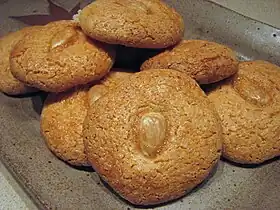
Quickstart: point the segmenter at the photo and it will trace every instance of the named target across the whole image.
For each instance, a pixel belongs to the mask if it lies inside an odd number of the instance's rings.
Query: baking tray
[[[31,97],[10,97],[0,94],[0,156],[1,160],[30,196],[40,209],[128,209],[136,209],[120,198],[101,182],[94,171],[74,168],[57,159],[46,147],[40,134],[39,121],[43,95],[35,95]],[[160,209],[255,209],[280,209],[280,162],[279,158],[256,167],[252,166],[243,167],[221,160],[210,178],[186,196],[176,201],[155,208]],[[183,0],[175,1],[167,0],[166,2],[177,9],[184,17],[186,26],[186,38],[197,38],[211,40],[226,44],[236,51],[241,59],[263,59],[268,60],[279,65],[280,59],[280,30],[248,18],[208,1],[202,0]],[[48,2],[31,0],[0,0],[0,35],[16,30],[24,26],[22,22],[7,17],[14,16],[48,14]],[[64,1],[55,1],[69,11],[76,5],[78,1],[72,0]]]

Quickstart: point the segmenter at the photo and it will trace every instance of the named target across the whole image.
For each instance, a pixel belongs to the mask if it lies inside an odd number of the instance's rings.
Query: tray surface
[[[135,209],[105,187],[95,172],[90,170],[74,169],[56,158],[46,147],[40,134],[39,120],[42,103],[42,94],[23,98],[9,97],[0,93],[0,159],[16,178],[23,187],[41,209]],[[210,178],[188,195],[176,201],[158,207],[158,209],[262,209],[280,209],[280,162],[279,158],[257,167],[241,167],[221,160]],[[226,44],[236,51],[241,59],[264,59],[280,65],[280,30],[248,18],[231,11],[205,0],[182,0],[176,1],[166,0],[167,3],[174,7],[184,16],[186,27],[185,38],[197,38],[210,40]],[[40,1],[24,0],[20,1],[14,0],[0,1],[0,35],[16,30],[24,26],[24,24],[8,16],[15,16],[35,14],[48,14],[48,1]],[[69,11],[79,2],[75,0],[64,1],[55,1]],[[86,5],[87,0],[81,5]]]

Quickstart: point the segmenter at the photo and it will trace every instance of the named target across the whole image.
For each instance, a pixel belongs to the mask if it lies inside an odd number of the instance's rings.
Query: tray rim
[[[0,161],[18,184],[21,188],[26,194],[38,209],[49,209],[48,207],[44,205],[44,203],[40,201],[41,200],[36,197],[36,193],[35,193],[28,187],[26,185],[22,179],[18,176],[17,177],[17,172],[11,168],[7,162],[8,162],[5,158],[4,156],[0,155]],[[274,29],[279,30],[280,30],[280,28],[276,27],[272,25],[247,16],[240,13],[234,10],[219,4],[210,0],[202,0],[207,2],[230,12],[236,14],[245,18],[246,19],[251,20],[264,25],[269,26]],[[276,158],[276,159],[280,159],[280,157]]]

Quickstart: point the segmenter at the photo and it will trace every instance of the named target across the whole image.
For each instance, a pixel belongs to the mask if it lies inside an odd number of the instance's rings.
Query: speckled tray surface
[[[95,209],[132,209],[136,208],[126,203],[102,184],[95,172],[72,168],[56,158],[47,149],[40,135],[39,123],[40,111],[42,104],[41,95],[22,98],[13,98],[0,94],[0,157],[2,161],[41,209]],[[157,207],[159,209],[250,209],[280,209],[280,162],[279,158],[257,167],[240,167],[221,160],[212,176],[205,182],[188,195],[174,202]],[[166,2],[176,8],[184,17],[186,25],[186,38],[198,38],[212,40],[228,45],[237,51],[241,59],[265,59],[280,65],[280,30],[245,17],[205,0],[180,0],[176,1],[168,0]],[[0,35],[13,31],[24,26],[24,24],[8,16],[20,16],[33,14],[48,14],[48,2],[43,0],[0,0]],[[59,0],[55,1],[69,11],[77,4],[77,0]]]

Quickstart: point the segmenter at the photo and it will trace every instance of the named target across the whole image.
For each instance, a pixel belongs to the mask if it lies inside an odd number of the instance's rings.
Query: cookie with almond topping
[[[231,76],[237,72],[238,68],[238,61],[235,52],[226,46],[216,43],[204,40],[184,40],[175,47],[157,55],[144,62],[141,67],[141,70],[154,69],[162,68],[165,69],[171,69],[179,71],[184,73],[190,76],[196,80],[200,84],[207,84],[216,82],[222,80]]]
[[[200,183],[207,177],[221,155],[222,131],[218,116],[213,106],[195,81],[181,72],[169,70],[158,70],[154,69],[136,73],[127,78],[116,88],[110,91],[94,103],[89,109],[84,125],[85,150],[89,161],[93,167],[108,184],[125,199],[134,204],[141,205],[148,205],[161,203],[181,197]]]
[[[223,156],[228,159],[235,162],[245,164],[258,164],[280,155],[280,67],[265,61],[251,61],[249,62],[243,62],[239,64],[239,71],[235,76],[218,85],[208,93],[208,97],[215,105],[221,119],[224,133]]]
[[[115,53],[113,47],[89,39],[73,21],[60,21],[59,22],[51,23],[45,26],[38,32],[30,34],[24,39],[17,44],[11,53],[11,71],[15,78],[31,86],[47,92],[62,92],[75,86],[86,84],[93,81],[98,80],[108,73],[114,62]]]
[[[92,3],[83,9],[76,18],[84,32],[89,36],[95,39],[106,43],[123,45],[138,48],[165,48],[173,45],[179,42],[182,38],[184,34],[184,23],[182,18],[178,13],[163,2],[158,0],[97,0]]]

